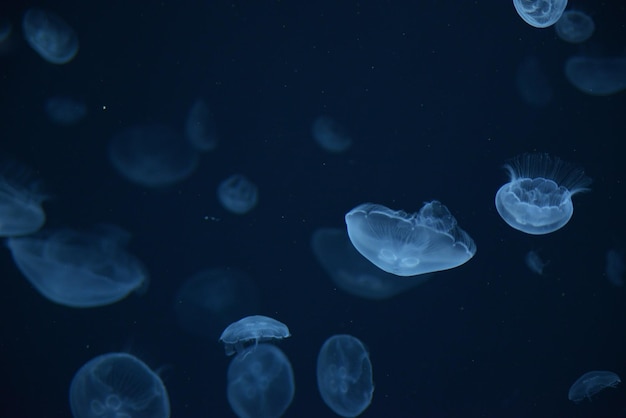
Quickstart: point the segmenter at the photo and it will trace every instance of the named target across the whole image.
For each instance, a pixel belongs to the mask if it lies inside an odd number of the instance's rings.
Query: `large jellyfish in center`
[[[495,198],[495,204],[498,212],[505,222],[513,228],[532,235],[541,235],[553,232],[563,227],[569,220],[573,213],[572,196],[578,192],[585,191],[592,181],[586,176],[581,168],[565,162],[556,157],[551,157],[547,154],[538,153],[536,154],[524,154],[515,158],[504,167],[508,172],[510,181],[502,186],[498,191]]]
[[[369,203],[359,205],[346,214],[345,219],[350,240],[359,253],[382,270],[400,276],[411,276],[454,268],[467,262],[476,253],[476,246],[470,236],[458,226],[456,220],[445,206],[436,200],[424,204],[419,212],[411,214],[401,211],[395,211],[381,205]]]

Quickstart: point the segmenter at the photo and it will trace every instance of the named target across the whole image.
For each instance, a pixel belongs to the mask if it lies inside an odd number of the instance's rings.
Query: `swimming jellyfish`
[[[624,250],[612,249],[607,251],[606,256],[605,273],[609,282],[615,286],[620,287],[624,285],[624,281],[626,270],[626,261],[625,254]]]
[[[573,213],[572,196],[587,189],[591,182],[590,178],[585,175],[583,170],[556,157],[551,157],[547,154],[521,154],[503,167],[508,171],[510,181],[502,186],[496,194],[495,201],[496,209],[504,221],[513,228],[531,235],[541,235],[553,232],[563,227],[569,220]]]
[[[579,11],[570,10],[565,12],[557,22],[555,28],[558,37],[566,42],[575,43],[580,43],[585,41],[591,37],[595,29],[595,24],[591,17],[584,13]]]
[[[567,0],[513,0],[514,6],[518,14],[525,22],[534,27],[539,28],[543,28],[548,27],[556,23],[561,17],[567,5]]]
[[[75,374],[70,385],[69,396],[70,407],[74,418],[112,417],[155,418],[170,418],[170,404],[166,388],[158,375],[139,359],[127,353],[108,353],[94,358],[83,365]]]
[[[7,243],[17,267],[31,284],[46,298],[56,303],[69,307],[82,308],[102,306],[114,303],[124,298],[133,291],[143,291],[147,286],[147,272],[141,263],[124,249],[131,235],[120,228],[110,225],[100,225],[89,231],[76,231],[68,229],[41,232],[35,235],[8,238]]]
[[[227,356],[233,355],[235,352],[240,353],[244,351],[244,344],[254,342],[255,346],[260,342],[283,339],[291,336],[288,327],[281,322],[269,317],[260,315],[253,315],[241,319],[231,324],[224,330],[219,339],[224,345],[225,351]]]
[[[188,140],[193,147],[199,151],[210,151],[216,148],[218,140],[214,118],[206,102],[199,97],[193,104],[187,115],[185,126],[185,133]]]
[[[227,399],[234,413],[240,418],[256,418],[260,417],[275,418],[282,416],[292,402],[295,391],[294,375],[291,363],[282,350],[272,344],[259,344],[255,347],[249,347],[243,352],[237,355],[230,363],[227,373]]]
[[[240,174],[236,174],[229,177],[220,183],[217,190],[217,195],[220,202],[224,208],[233,213],[238,214],[244,214],[250,211],[257,205],[258,199],[258,187],[246,177]]]
[[[575,382],[570,388],[568,394],[568,399],[576,403],[581,401],[586,398],[591,400],[591,397],[606,388],[615,388],[621,381],[618,375],[609,371],[591,371],[584,374],[579,378]]]
[[[38,182],[30,181],[28,173],[22,168],[12,164],[8,164],[1,168],[0,175],[0,236],[7,237],[26,235],[33,233],[40,229],[45,222],[46,216],[42,207],[42,203],[46,197],[40,190],[40,186]]]
[[[70,62],[77,54],[79,47],[78,38],[75,31],[61,18],[54,13],[37,8],[30,8],[25,13],[23,19],[23,28],[24,36],[29,45],[43,58],[47,61],[54,64],[64,64]]]
[[[370,203],[361,204],[344,215],[349,237],[356,250],[367,259],[382,270],[400,276],[411,276],[454,268],[463,264],[473,257],[476,251],[476,245],[470,236],[458,226],[456,220],[445,206],[436,200],[424,204],[419,212],[411,214],[401,211],[395,211],[384,206]]]
[[[350,335],[334,335],[325,341],[318,355],[317,362],[317,379],[318,389],[326,405],[337,414],[343,417],[356,417],[368,408],[372,400],[374,389],[372,373],[372,367],[368,352],[360,340]]]
[[[531,250],[526,254],[525,258],[525,262],[528,268],[534,273],[538,275],[543,275],[543,272],[546,266],[549,262],[544,262],[540,256],[537,251]]]
[[[326,151],[334,153],[340,153],[349,149],[352,144],[352,139],[345,131],[345,129],[331,118],[327,116],[319,116],[314,122],[312,126],[312,135],[317,143]]]
[[[590,95],[599,96],[605,96],[614,94],[622,91],[626,89],[626,58],[620,56],[612,57],[600,57],[572,56],[566,60],[564,71],[567,80],[574,86],[582,92]]]

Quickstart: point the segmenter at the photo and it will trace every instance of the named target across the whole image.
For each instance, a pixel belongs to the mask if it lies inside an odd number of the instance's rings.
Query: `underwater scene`
[[[0,3],[0,267],[2,273],[0,370],[5,377],[0,394],[0,418],[378,417],[626,418],[626,413],[626,261],[626,3],[620,0],[396,1],[136,1],[19,0]]]

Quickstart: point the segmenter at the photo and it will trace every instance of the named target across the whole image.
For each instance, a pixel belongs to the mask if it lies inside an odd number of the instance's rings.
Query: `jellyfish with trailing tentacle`
[[[561,228],[568,223],[573,213],[572,196],[587,189],[591,182],[590,178],[586,176],[581,168],[555,157],[542,153],[524,154],[515,158],[504,167],[508,172],[510,181],[502,186],[498,191],[495,198],[496,209],[504,221],[513,228],[531,235],[541,235],[553,232]]]

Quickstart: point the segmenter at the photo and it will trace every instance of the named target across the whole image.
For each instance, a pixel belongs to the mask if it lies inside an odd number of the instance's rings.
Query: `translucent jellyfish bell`
[[[231,324],[225,329],[220,337],[219,341],[224,344],[226,355],[230,356],[236,353],[242,353],[244,350],[244,344],[254,342],[256,346],[260,342],[275,340],[290,337],[291,335],[287,326],[279,321],[269,317],[260,315],[256,315],[243,318]]]
[[[556,23],[561,17],[567,5],[568,0],[513,0],[514,6],[518,14],[525,22],[534,27],[539,28],[543,28],[548,27]]]
[[[0,167],[0,236],[5,237],[28,235],[40,229],[45,222],[46,216],[41,204],[47,197],[40,192],[39,182],[30,181],[28,170],[13,164],[6,164]]]
[[[496,194],[495,203],[498,212],[504,221],[513,228],[532,235],[541,235],[553,232],[563,227],[569,220],[573,213],[572,195],[587,190],[587,186],[591,183],[591,179],[585,175],[583,170],[558,158],[539,153],[540,154],[524,154],[513,159],[511,163],[504,165],[509,175],[510,181],[501,187]]]
[[[595,29],[595,24],[592,18],[583,12],[571,10],[565,12],[557,22],[555,28],[558,37],[566,42],[575,43],[580,43],[585,41],[591,37]]]
[[[79,47],[78,38],[75,31],[61,18],[54,13],[37,8],[31,8],[26,11],[23,20],[23,26],[24,36],[29,45],[44,59],[49,62],[55,64],[65,64],[71,61],[77,54]]]
[[[436,200],[425,204],[418,213],[410,214],[403,211],[395,211],[378,204],[366,203],[356,207],[346,214],[345,219],[350,240],[354,246],[365,258],[384,271],[400,276],[411,276],[454,268],[463,264],[473,257],[476,251],[475,243],[468,234],[457,226],[456,220],[445,206]]]

